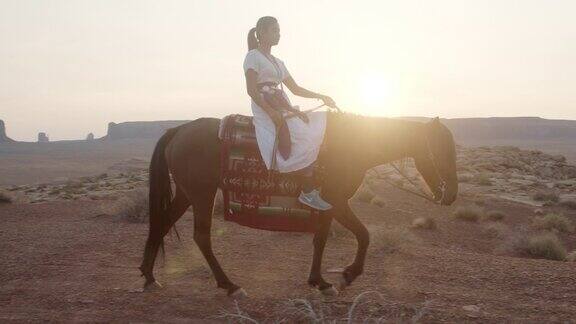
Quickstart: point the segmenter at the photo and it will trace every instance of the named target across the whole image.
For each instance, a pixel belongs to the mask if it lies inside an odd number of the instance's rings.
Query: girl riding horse
[[[299,175],[302,180],[302,191],[298,199],[302,203],[318,210],[329,210],[332,206],[321,198],[319,190],[314,188],[313,175],[313,170],[323,139],[326,126],[326,112],[312,112],[307,114],[292,106],[287,96],[282,89],[284,83],[293,94],[301,97],[321,99],[328,107],[336,107],[335,102],[330,97],[310,91],[298,85],[288,71],[283,61],[271,55],[271,47],[278,44],[280,36],[280,28],[276,18],[267,16],[259,19],[255,27],[250,30],[248,37],[248,46],[249,50],[244,61],[244,67],[247,91],[252,100],[253,121],[256,131],[256,136],[261,155],[268,169],[275,169],[280,172],[294,172]],[[285,119],[287,114],[294,114],[297,118]],[[277,153],[275,147],[279,148]]]

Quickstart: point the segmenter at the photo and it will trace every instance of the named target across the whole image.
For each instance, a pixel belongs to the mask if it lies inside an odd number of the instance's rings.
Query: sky
[[[16,140],[33,141],[39,132],[46,132],[51,140],[82,139],[91,131],[97,137],[105,135],[108,122],[193,119],[207,116],[220,117],[233,113],[251,114],[242,66],[247,49],[246,34],[260,16],[271,15],[278,19],[282,38],[272,53],[283,60],[297,83],[313,91],[329,95],[346,111],[375,116],[486,117],[536,116],[555,119],[576,119],[576,1],[524,0],[473,1],[457,0],[417,1],[412,0],[344,1],[287,0],[283,1],[104,0],[0,0],[0,119],[5,121],[8,135]],[[316,100],[291,97],[292,102],[305,109],[317,106]]]

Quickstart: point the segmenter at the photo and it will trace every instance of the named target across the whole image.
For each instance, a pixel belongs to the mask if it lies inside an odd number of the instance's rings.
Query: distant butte
[[[4,120],[0,120],[0,143],[11,142],[15,142],[15,141],[8,137],[6,133],[5,125],[3,121]]]

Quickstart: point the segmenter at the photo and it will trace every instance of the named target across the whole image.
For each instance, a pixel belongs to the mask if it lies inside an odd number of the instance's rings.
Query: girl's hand
[[[335,102],[331,97],[327,96],[322,96],[318,99],[321,99],[326,106],[333,108],[338,108]]]

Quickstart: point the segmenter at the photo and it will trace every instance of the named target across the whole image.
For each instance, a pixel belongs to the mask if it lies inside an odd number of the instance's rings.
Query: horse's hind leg
[[[205,188],[197,190],[191,197],[194,213],[194,239],[210,267],[217,282],[217,286],[227,290],[228,296],[235,297],[242,297],[246,295],[243,289],[231,282],[221,267],[213,252],[211,242],[211,231],[213,207],[217,186],[209,189]]]
[[[186,211],[190,205],[189,201],[183,192],[177,188],[175,197],[173,198],[168,211],[168,219],[162,222],[161,228],[156,228],[157,225],[151,226],[149,231],[149,235],[145,246],[144,257],[143,261],[140,267],[142,274],[146,279],[144,286],[144,288],[153,287],[149,285],[155,284],[152,286],[159,286],[153,275],[153,270],[156,257],[160,246],[164,237],[168,232],[169,230]]]

